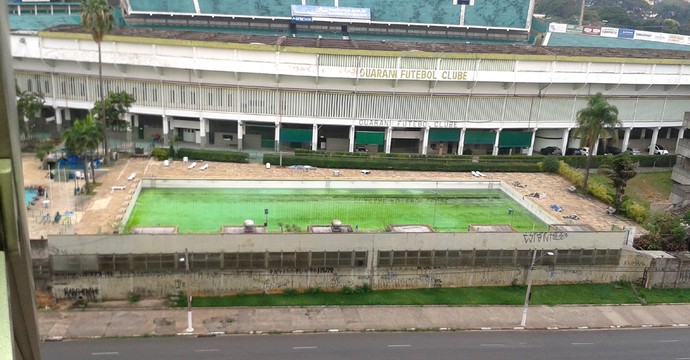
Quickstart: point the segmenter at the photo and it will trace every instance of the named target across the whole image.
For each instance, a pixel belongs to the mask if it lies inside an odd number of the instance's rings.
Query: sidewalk
[[[330,332],[441,330],[518,330],[522,312],[522,306],[490,306],[468,307],[427,306],[349,306],[345,307],[281,307],[197,308],[192,310],[194,335]],[[187,310],[164,308],[154,301],[144,302],[132,305],[125,302],[107,304],[107,308],[91,308],[65,311],[38,310],[39,331],[43,340],[55,340],[84,338],[140,336],[156,336],[184,334],[187,326]],[[526,329],[531,330],[634,328],[649,327],[687,327],[690,322],[690,304],[645,306],[633,305],[587,306],[530,306]]]

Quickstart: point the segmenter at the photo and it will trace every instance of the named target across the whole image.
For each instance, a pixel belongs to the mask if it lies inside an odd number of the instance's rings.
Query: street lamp
[[[267,233],[268,231],[268,224],[267,220],[269,212],[269,211],[266,207],[264,210],[265,217],[265,221],[264,226],[266,230]]]
[[[537,249],[533,250],[533,255],[530,266],[528,270],[527,281],[527,288],[522,315],[521,323],[520,326],[524,327],[526,325],[529,301],[531,297],[532,276],[532,272],[535,266],[536,261],[546,256],[552,256],[555,254],[552,252],[547,252],[538,257],[537,256]]]
[[[185,269],[187,276],[186,286],[187,298],[187,327],[184,331],[190,333],[194,331],[192,323],[192,315],[191,306],[192,298],[190,290],[191,290],[190,264],[189,261],[189,254],[187,249],[185,249],[184,257],[179,258],[179,261],[185,263]]]

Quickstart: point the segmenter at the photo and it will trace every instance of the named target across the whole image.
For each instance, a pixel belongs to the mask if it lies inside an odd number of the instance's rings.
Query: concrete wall
[[[523,250],[541,249],[554,250],[581,249],[623,249],[628,233],[620,230],[619,232],[540,232],[518,233],[348,233],[338,234],[249,234],[227,235],[87,235],[80,236],[58,235],[49,237],[49,246],[52,255],[113,254],[138,254],[183,253],[186,248],[195,253],[232,252],[328,251],[428,250],[446,249],[459,250],[471,250],[475,249],[490,250],[512,249]]]
[[[644,284],[646,288],[690,288],[690,258],[686,257],[682,258],[669,256],[658,258],[654,258],[646,271]]]
[[[83,297],[91,300],[104,299],[125,299],[132,293],[150,297],[161,297],[187,291],[188,287],[193,295],[217,295],[241,292],[270,292],[293,288],[319,287],[323,289],[339,289],[346,285],[352,287],[368,283],[377,289],[390,288],[421,288],[475,286],[501,286],[526,283],[527,267],[497,267],[421,268],[381,268],[377,270],[342,268],[292,269],[273,269],[249,271],[225,271],[178,273],[106,274],[73,276],[54,276],[52,290],[57,299]],[[581,282],[604,283],[621,280],[634,281],[643,278],[645,266],[651,258],[637,251],[622,251],[620,264],[609,266],[540,266],[533,271],[533,284],[556,284]]]

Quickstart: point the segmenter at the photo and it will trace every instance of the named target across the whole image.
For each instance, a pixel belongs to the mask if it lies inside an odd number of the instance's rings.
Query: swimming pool
[[[25,206],[28,206],[35,197],[37,197],[38,193],[38,190],[36,189],[26,189],[25,187],[24,191],[25,199]]]
[[[251,219],[257,224],[268,223],[268,232],[284,232],[289,227],[303,233],[309,225],[329,224],[334,218],[361,231],[384,232],[389,224],[422,224],[430,226],[437,232],[467,232],[469,224],[510,224],[519,231],[545,231],[548,226],[542,219],[523,206],[519,199],[510,196],[500,189],[481,184],[481,188],[474,188],[470,185],[459,182],[439,187],[442,183],[408,183],[345,182],[341,183],[329,182],[305,181],[294,184],[279,181],[239,182],[232,184],[220,181],[208,181],[204,184],[207,188],[180,188],[186,185],[202,185],[195,181],[164,184],[155,179],[156,183],[142,188],[130,213],[125,220],[124,232],[128,234],[134,226],[177,226],[180,233],[218,233],[223,225],[241,225],[245,219]]]

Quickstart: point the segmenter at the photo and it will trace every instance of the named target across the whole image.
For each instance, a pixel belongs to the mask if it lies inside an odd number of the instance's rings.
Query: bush
[[[610,205],[613,201],[614,195],[610,194],[607,187],[599,183],[594,182],[590,181],[587,186],[587,191],[593,196],[603,202]]]
[[[643,206],[631,200],[627,200],[622,203],[621,208],[625,215],[636,222],[642,224],[645,220],[647,216],[647,209]]]
[[[558,157],[552,156],[547,156],[541,164],[541,167],[543,171],[550,173],[558,173],[560,168],[561,163]]]
[[[371,286],[367,283],[362,284],[364,285],[360,285],[356,286],[354,292],[358,294],[362,294],[367,293],[372,291],[372,290]]]
[[[309,287],[305,292],[306,294],[313,295],[317,295],[321,293],[322,291],[323,290],[319,287]]]
[[[416,155],[409,156],[405,154],[401,157],[387,157],[351,155],[346,155],[316,156],[312,154],[307,156],[296,155],[292,156],[283,155],[282,166],[299,165],[309,165],[324,168],[338,168],[384,170],[429,171],[466,172],[474,171],[497,172],[537,172],[541,171],[538,163],[534,161],[530,162],[512,160],[508,161],[496,159],[473,163],[470,157],[461,158],[457,157],[421,158]],[[275,154],[265,154],[262,161],[274,164],[279,163],[279,156]]]
[[[348,286],[343,286],[341,289],[341,293],[347,295],[353,294],[354,293],[354,289],[352,287]]]
[[[249,154],[242,152],[218,151],[198,149],[180,148],[177,152],[177,157],[179,158],[188,157],[189,159],[220,162],[241,163],[249,163]]]
[[[584,181],[584,174],[568,165],[566,162],[561,161],[558,173],[572,183],[577,186],[582,186]]]
[[[168,149],[162,148],[154,148],[152,151],[151,156],[155,158],[156,160],[161,161],[169,158],[169,153]]]
[[[296,289],[292,288],[287,288],[283,290],[282,294],[285,296],[295,296],[299,294],[299,293]]]

